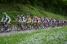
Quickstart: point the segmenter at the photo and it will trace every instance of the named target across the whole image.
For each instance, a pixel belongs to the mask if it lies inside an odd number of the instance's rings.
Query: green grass
[[[44,29],[36,31],[29,33],[17,33],[16,35],[6,36],[0,37],[0,44],[67,44],[67,27],[62,27],[64,28],[51,28],[48,30],[42,30]]]
[[[7,4],[0,4],[0,19],[0,21],[3,15],[2,13],[1,15],[2,12],[6,11],[11,18],[13,22],[14,21],[15,21],[17,15],[27,15],[31,14],[33,16],[39,16],[51,18],[60,19],[67,19],[66,16],[61,15],[50,12],[49,12],[45,10],[41,7],[39,9],[38,5],[37,7],[29,5],[30,4],[25,5],[21,4],[15,4],[11,5]],[[5,7],[5,5],[6,5],[6,6]]]

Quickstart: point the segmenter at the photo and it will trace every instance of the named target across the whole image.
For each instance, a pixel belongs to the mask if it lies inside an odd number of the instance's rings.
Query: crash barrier
[[[32,23],[27,23],[27,22],[20,23],[20,22],[14,22],[9,24],[5,24],[3,22],[0,22],[0,32],[5,32],[6,31],[6,32],[10,32],[10,31],[24,31],[24,30],[32,30],[33,29],[37,30],[37,29],[44,29],[49,27],[59,27],[59,26],[66,26],[67,25],[67,21],[59,22],[58,21],[55,21],[55,22],[47,22],[45,21],[44,23],[42,22],[42,23],[38,23],[36,22],[35,24],[33,21]],[[46,23],[45,22],[46,22]]]

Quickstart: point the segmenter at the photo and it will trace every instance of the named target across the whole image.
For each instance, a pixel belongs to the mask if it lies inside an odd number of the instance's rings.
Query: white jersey
[[[26,18],[24,16],[23,18],[23,22],[26,22]]]
[[[21,17],[19,17],[18,22],[21,23],[22,21]]]
[[[7,14],[6,16],[2,18],[1,22],[3,22],[10,23],[11,19]]]

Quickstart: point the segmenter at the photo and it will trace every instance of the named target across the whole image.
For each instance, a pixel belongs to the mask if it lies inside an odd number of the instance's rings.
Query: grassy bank
[[[62,19],[67,19],[66,16],[53,13],[54,12],[49,12],[44,9],[45,8],[39,7],[37,5],[37,7],[29,5],[29,4],[24,5],[22,4],[0,4],[0,19],[1,19],[3,15],[2,12],[6,11],[9,16],[11,17],[12,21],[15,21],[17,15],[29,15],[29,14],[33,16],[39,16],[51,18]]]
[[[64,28],[51,28],[48,30],[39,30],[34,32],[28,33],[17,33],[16,35],[6,36],[0,37],[0,43],[3,44],[67,44],[67,27],[62,27]]]

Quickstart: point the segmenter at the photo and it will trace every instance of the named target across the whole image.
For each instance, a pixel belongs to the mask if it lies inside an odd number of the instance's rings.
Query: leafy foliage
[[[1,3],[14,4],[18,3],[23,4],[30,4],[36,6],[40,6],[44,8],[48,11],[52,11],[52,12],[61,14],[67,16],[66,13],[67,15],[67,0],[0,0],[0,4]]]

